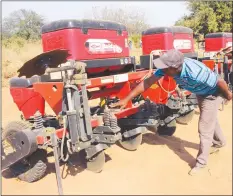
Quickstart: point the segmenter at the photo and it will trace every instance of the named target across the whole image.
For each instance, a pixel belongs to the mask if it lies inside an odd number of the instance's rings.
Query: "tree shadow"
[[[186,141],[174,136],[161,136],[155,133],[145,133],[143,136],[142,144],[144,143],[152,145],[165,145],[170,149],[182,160],[188,163],[188,164],[191,168],[195,164],[196,160],[185,148],[185,147],[190,148],[192,148],[196,150],[199,150],[199,144],[194,143],[192,142]]]

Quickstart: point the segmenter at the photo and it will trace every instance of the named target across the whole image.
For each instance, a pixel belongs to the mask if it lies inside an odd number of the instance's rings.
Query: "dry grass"
[[[136,64],[140,64],[140,57],[142,54],[142,49],[141,48],[137,48],[133,47],[130,51],[130,56],[135,56],[136,60]]]
[[[2,86],[8,86],[9,78],[13,77],[17,75],[17,71],[24,63],[42,52],[42,49],[41,42],[37,42],[33,43],[27,43],[21,48],[17,48],[17,46],[13,45],[10,47],[2,47]]]

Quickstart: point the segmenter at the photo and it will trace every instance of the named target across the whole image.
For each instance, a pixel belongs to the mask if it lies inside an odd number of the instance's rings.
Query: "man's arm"
[[[218,79],[217,86],[220,92],[223,96],[223,97],[229,101],[232,99],[232,94],[229,90],[226,82],[222,79]]]
[[[153,74],[153,75],[147,78],[143,81],[136,87],[132,90],[128,96],[116,103],[114,103],[110,106],[112,107],[116,107],[120,106],[122,110],[127,104],[127,103],[135,97],[137,96],[146,90],[151,86],[162,77]]]
[[[146,90],[150,87],[157,81],[160,79],[157,76],[153,75],[147,78],[139,84],[136,88],[132,90],[130,94],[126,97],[127,101],[133,100],[132,99],[140,94]]]

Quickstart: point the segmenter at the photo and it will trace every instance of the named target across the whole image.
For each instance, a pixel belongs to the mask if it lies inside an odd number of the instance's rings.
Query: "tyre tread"
[[[41,150],[39,149],[31,155],[28,157],[30,163],[31,161],[32,166],[26,171],[21,172],[19,167],[17,167],[17,163],[9,168],[9,169],[12,173],[17,174],[17,178],[23,181],[31,183],[32,182],[34,182],[40,179],[45,175],[47,168],[47,153],[45,150]],[[4,139],[11,130],[22,131],[31,127],[31,125],[29,122],[23,121],[13,121],[9,123],[8,123],[6,127],[3,129],[2,134],[2,138]]]

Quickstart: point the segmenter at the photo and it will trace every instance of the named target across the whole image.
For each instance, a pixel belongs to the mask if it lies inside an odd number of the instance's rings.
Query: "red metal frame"
[[[117,97],[120,99],[122,99],[128,95],[132,89],[132,86],[135,86],[135,84],[140,82],[143,77],[148,73],[148,69],[147,71],[143,71],[127,73],[123,74],[108,76],[96,78],[88,79],[87,89],[99,87],[103,87],[101,89],[93,92],[91,92],[91,99],[99,98],[104,97]],[[44,83],[34,83],[33,87],[47,102],[54,111],[57,116],[61,110],[62,98],[63,86],[63,82],[54,82],[52,83],[48,82]],[[168,96],[168,94],[161,89],[158,85],[158,83],[155,84],[160,88],[154,88],[152,87],[141,94],[144,98],[148,97],[156,103],[166,103]],[[176,86],[175,81],[171,78],[166,76],[159,80],[160,82],[165,89],[169,91],[173,90]],[[130,101],[127,106],[127,108],[132,108],[132,102]]]
[[[10,88],[10,92],[14,102],[17,106],[20,111],[22,111],[25,119],[28,119],[33,116],[36,111],[38,110],[43,116],[45,113],[45,101],[43,97],[42,97],[40,93],[36,92],[35,91],[33,88],[27,88],[17,87],[13,87],[15,88]]]
[[[40,111],[44,112],[44,101],[45,103],[46,100],[57,116],[61,109],[63,88],[64,82],[40,82],[33,84],[33,88],[20,88],[20,93],[17,91],[19,88],[11,88],[11,92],[14,100],[17,104],[20,109],[26,102],[30,103],[31,107],[33,110],[37,109],[39,103]],[[137,84],[141,82],[142,78],[150,71],[141,71],[128,73],[124,74],[101,77],[97,78],[88,79],[87,89],[92,89],[98,87],[101,89],[90,92],[91,96],[89,99],[93,99],[105,97],[117,97],[120,99],[122,99],[128,95]],[[163,91],[159,85],[161,84],[167,91],[171,91],[175,89],[177,83],[173,79],[167,76],[165,76],[159,80],[161,81],[156,83],[150,88],[141,94],[144,98],[148,98],[156,103],[161,103],[165,104],[167,102],[168,96],[167,92]],[[115,115],[118,119],[130,116],[138,112],[139,105],[133,106],[131,101],[127,104],[126,109],[113,111]],[[97,119],[91,119],[91,125],[93,128],[102,125]],[[37,136],[37,142],[40,146],[49,138],[45,138],[42,136]],[[64,129],[62,128],[56,130],[57,137],[61,139],[63,134]],[[25,90],[30,90],[29,95],[33,95],[25,98],[21,92]],[[35,111],[33,112],[26,107],[26,111],[27,117],[33,115]],[[187,90],[185,93],[186,95],[191,94]],[[172,92],[174,96],[177,96],[176,92]],[[37,99],[32,99],[33,97],[37,96]],[[43,103],[37,102],[42,100]]]
[[[212,70],[214,70],[215,66],[215,60],[213,59],[209,59],[211,60],[203,60],[202,63],[203,63]],[[219,62],[218,64],[217,62],[218,66],[218,72],[221,73],[221,64],[223,64]],[[228,64],[228,70],[230,70],[231,69],[232,61],[229,61]]]

